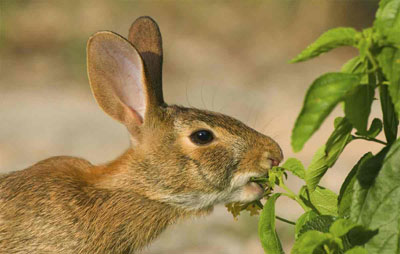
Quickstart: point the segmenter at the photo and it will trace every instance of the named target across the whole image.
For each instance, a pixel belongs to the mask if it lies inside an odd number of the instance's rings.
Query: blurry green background
[[[308,85],[323,72],[339,70],[341,65],[357,52],[353,49],[340,49],[309,62],[300,64],[287,64],[288,60],[294,56],[326,30],[338,26],[351,26],[361,29],[371,25],[377,6],[377,1],[278,0],[260,1],[111,1],[97,0],[74,1],[48,0],[27,1],[15,0],[0,0],[0,172],[22,169],[42,159],[56,155],[72,155],[86,158],[95,163],[101,163],[116,158],[128,145],[128,134],[122,126],[108,117],[99,109],[91,95],[86,75],[86,42],[89,36],[99,30],[112,30],[125,36],[133,20],[142,15],[152,16],[160,25],[164,44],[164,94],[167,102],[217,111],[234,116],[259,131],[272,137],[280,143],[287,158],[293,155],[290,146],[291,129],[301,106]],[[257,237],[257,217],[241,216],[236,223],[224,207],[220,205],[211,216],[183,222],[171,227],[142,253],[241,253],[263,253]],[[349,169],[366,149],[376,151],[376,147],[359,140],[346,148],[345,154],[323,179],[323,185],[337,191]],[[332,129],[332,117],[341,114],[340,106],[305,147],[304,151],[295,155],[307,164],[316,148],[324,142]],[[278,215],[295,220],[300,209],[295,203],[283,198],[278,201]],[[294,227],[278,222],[278,232],[281,236],[286,252],[291,248]],[[290,176],[287,184],[296,190],[301,186],[301,182]],[[375,104],[372,114],[377,115],[378,108]]]

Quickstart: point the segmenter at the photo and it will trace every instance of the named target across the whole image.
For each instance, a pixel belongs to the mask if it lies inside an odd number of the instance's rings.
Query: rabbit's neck
[[[169,225],[173,224],[180,219],[192,216],[200,216],[209,213],[209,211],[198,211],[188,210],[165,203],[158,200],[156,186],[151,186],[147,181],[143,181],[145,172],[141,167],[141,162],[131,157],[135,156],[131,149],[129,150],[119,158],[108,165],[92,168],[88,178],[86,180],[93,183],[97,190],[101,191],[107,196],[104,201],[95,209],[101,209],[100,213],[96,212],[95,214],[103,214],[102,220],[104,220],[102,233],[110,236],[105,238],[108,242],[107,245],[111,244],[120,248],[128,250],[133,247],[134,250],[140,249],[156,237]]]
[[[112,191],[109,198],[95,209],[94,214],[101,214],[101,216],[93,219],[99,222],[94,225],[97,229],[93,229],[92,241],[96,246],[88,252],[93,251],[98,248],[109,251],[109,253],[130,253],[135,250],[141,249],[147,245],[163,231],[168,226],[183,218],[191,215],[186,212],[159,202],[151,200],[136,193],[128,193],[116,191]],[[105,246],[98,246],[100,242]]]

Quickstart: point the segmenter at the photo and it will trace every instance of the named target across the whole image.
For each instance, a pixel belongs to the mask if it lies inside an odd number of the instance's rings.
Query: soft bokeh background
[[[159,22],[163,36],[165,57],[164,68],[164,92],[166,102],[214,110],[234,116],[261,132],[273,137],[280,143],[287,158],[293,156],[290,145],[291,128],[300,109],[306,89],[315,78],[326,71],[337,71],[344,62],[357,53],[354,49],[340,49],[309,62],[300,64],[287,64],[289,60],[327,29],[339,26],[351,26],[361,29],[371,25],[377,6],[377,1],[278,0],[262,1],[119,1],[90,0],[80,1],[45,1],[0,0],[0,173],[22,169],[42,159],[56,155],[72,155],[86,158],[95,163],[102,163],[117,157],[128,145],[128,135],[123,126],[112,120],[99,109],[91,95],[86,75],[85,58],[86,39],[97,30],[111,30],[126,36],[130,23],[140,15],[150,15]],[[223,206],[216,208],[212,216],[183,222],[170,228],[142,253],[227,253],[232,254],[263,253],[257,237],[257,217],[242,216],[236,223]],[[376,151],[379,147],[361,140],[350,145],[335,166],[323,179],[323,185],[337,191],[349,169],[363,153],[369,150]],[[340,106],[297,156],[307,165],[313,153],[327,138],[332,128],[332,118],[342,114]],[[294,203],[281,197],[277,210],[280,216],[295,220],[301,209]],[[277,228],[287,252],[293,243],[293,226],[278,222]],[[302,185],[291,175],[287,184],[296,190]],[[379,106],[374,104],[373,115],[379,115]]]

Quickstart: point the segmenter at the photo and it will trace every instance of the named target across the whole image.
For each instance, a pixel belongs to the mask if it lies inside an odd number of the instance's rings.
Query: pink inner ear
[[[136,118],[142,123],[143,121],[146,109],[145,93],[144,89],[145,83],[144,70],[142,61],[139,55],[133,47],[129,50],[123,47],[115,47],[104,45],[103,48],[109,57],[112,64],[109,70],[109,80],[111,80],[113,89],[120,100],[122,102],[137,114]]]

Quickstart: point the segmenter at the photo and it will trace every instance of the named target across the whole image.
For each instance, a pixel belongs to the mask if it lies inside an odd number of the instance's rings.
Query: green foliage
[[[310,87],[306,95],[303,107],[296,121],[292,136],[292,146],[294,151],[297,152],[301,150],[306,142],[319,127],[325,119],[338,103],[344,99],[347,93],[360,83],[360,75],[343,73],[327,73],[316,79]]]
[[[281,166],[285,169],[289,171],[298,177],[302,179],[304,179],[306,173],[303,164],[298,159],[294,158],[290,158],[285,161],[285,163]]]
[[[400,241],[400,226],[399,228],[400,215],[400,140],[397,140],[384,157],[383,163],[375,165],[381,168],[372,180],[364,182],[364,187],[360,182],[360,186],[365,193],[362,200],[358,199],[357,201],[362,203],[362,208],[357,210],[358,211],[352,214],[352,220],[370,229],[378,229],[380,232],[365,245],[366,250],[372,253],[398,253],[398,248]]]
[[[333,222],[335,221],[336,217],[328,215],[319,215],[315,217],[306,222],[301,228],[298,235],[299,237],[304,234],[311,230],[316,230],[320,232],[327,233],[329,232],[329,229]]]
[[[348,120],[354,127],[360,135],[366,134],[369,115],[370,115],[371,107],[374,97],[374,87],[367,85],[356,86],[346,97],[345,100],[345,115]]]
[[[270,197],[266,203],[260,216],[259,225],[259,236],[261,240],[262,245],[266,253],[273,254],[279,254],[283,253],[281,243],[279,239],[275,230],[275,203],[280,194],[275,194]]]
[[[345,254],[367,254],[367,252],[363,247],[357,246],[345,252]]]
[[[327,245],[332,245],[333,236],[329,233],[323,233],[315,230],[311,230],[309,231],[308,231],[300,237],[299,238],[295,243],[292,250],[292,254],[302,254],[319,253],[323,253],[322,250],[323,252],[322,246]]]
[[[357,34],[358,34],[356,30],[352,28],[336,28],[328,31],[323,34],[313,43],[309,46],[302,52],[298,56],[291,60],[292,63],[304,61],[313,58],[340,46],[355,46],[357,39]]]
[[[334,122],[334,130],[328,139],[316,152],[309,166],[305,169],[302,163],[294,158],[288,159],[282,166],[272,168],[269,183],[280,187],[283,191],[272,196],[267,202],[260,220],[259,234],[266,253],[283,253],[273,220],[280,217],[275,216],[275,202],[279,195],[284,195],[292,199],[303,208],[305,214],[299,216],[294,226],[295,238],[292,254],[364,254],[368,253],[393,254],[400,254],[400,141],[397,137],[400,113],[400,0],[381,0],[373,27],[365,29],[359,32],[351,28],[330,29],[290,62],[298,62],[307,60],[341,46],[351,46],[358,49],[359,55],[351,59],[343,65],[341,72],[323,74],[312,83],[306,94],[303,106],[296,120],[291,139],[292,148],[296,152],[300,151],[305,144],[318,129],[327,117],[340,102],[344,103],[343,117],[336,118]],[[349,172],[341,187],[339,195],[328,189],[320,186],[321,179],[340,157],[346,146],[356,140],[361,140],[379,143],[384,148],[374,156],[365,145],[366,153]],[[285,185],[285,169],[305,183],[297,194]],[[382,112],[382,118],[369,119],[372,106],[375,100],[377,94]],[[386,140],[376,139],[383,129]]]
[[[380,97],[381,105],[383,116],[383,120],[384,132],[388,143],[391,143],[395,141],[397,136],[399,120],[394,110],[394,105],[390,97],[387,86],[381,86],[379,90],[380,92]]]
[[[376,14],[376,19],[374,25],[375,31],[380,40],[378,41],[382,44],[398,44],[400,41],[400,0],[382,0],[380,3],[379,8]]]
[[[318,217],[318,213],[315,212],[311,210],[307,212],[300,216],[296,222],[295,227],[295,238],[297,239],[299,236],[304,225],[315,218]]]
[[[309,191],[309,188],[307,186],[303,186],[300,191],[299,196],[305,205],[319,214],[324,215],[328,215],[337,216],[338,212],[337,211],[337,203],[336,205],[337,198],[336,194],[330,190],[323,187],[317,186],[314,191]]]
[[[352,229],[358,226],[358,225],[350,220],[344,219],[339,219],[332,223],[332,224],[329,229],[329,232],[332,233],[332,234],[340,237],[345,235]]]
[[[350,215],[350,209],[353,199],[354,187],[354,183],[355,183],[357,179],[356,177],[360,167],[362,166],[364,162],[373,157],[372,153],[367,153],[360,159],[347,176],[341,187],[340,192],[338,198],[338,210],[339,216],[345,217],[349,217]]]

